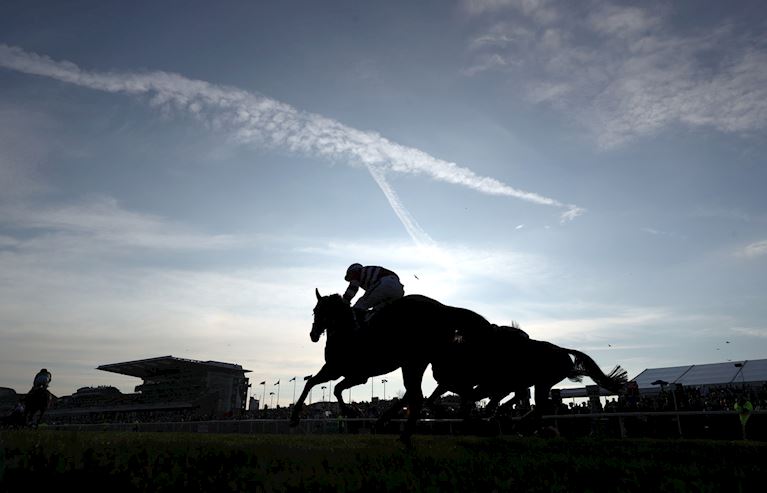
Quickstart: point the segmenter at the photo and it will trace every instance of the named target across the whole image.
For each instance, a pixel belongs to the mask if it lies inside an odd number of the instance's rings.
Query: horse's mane
[[[343,299],[341,295],[337,293],[329,295],[325,297],[330,301],[334,303],[344,302],[343,301]]]

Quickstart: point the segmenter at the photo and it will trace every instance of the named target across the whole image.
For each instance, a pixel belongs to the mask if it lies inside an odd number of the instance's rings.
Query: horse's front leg
[[[381,415],[376,421],[375,427],[379,428],[384,426],[401,412],[403,408],[403,402],[407,402],[408,396],[407,389],[401,400],[396,397],[392,399],[392,403]]]
[[[416,423],[418,419],[423,403],[424,398],[421,387],[423,375],[427,367],[428,363],[416,363],[418,364],[407,365],[402,367],[403,382],[405,386],[407,398],[408,414],[404,429],[400,436],[400,440],[407,445],[411,445],[411,437],[415,430]]]
[[[318,384],[324,383],[337,378],[340,376],[327,364],[325,364],[318,373],[311,377],[307,382],[299,398],[295,404],[291,415],[290,422],[291,426],[297,426],[300,419],[299,417],[303,404],[311,389]]]
[[[338,401],[340,414],[345,417],[353,417],[357,414],[344,402],[342,395],[343,391],[349,388],[366,383],[368,379],[365,377],[347,377],[337,384],[334,390],[334,394]]]

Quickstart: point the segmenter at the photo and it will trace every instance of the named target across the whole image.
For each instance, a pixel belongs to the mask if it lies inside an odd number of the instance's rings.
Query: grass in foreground
[[[0,432],[0,491],[9,492],[55,486],[57,490],[142,491],[372,491],[543,491],[676,491],[717,492],[760,491],[764,484],[767,443],[707,441],[556,439],[417,436],[412,449],[406,449],[393,436],[281,435],[211,435],[160,433],[74,432],[42,431]]]

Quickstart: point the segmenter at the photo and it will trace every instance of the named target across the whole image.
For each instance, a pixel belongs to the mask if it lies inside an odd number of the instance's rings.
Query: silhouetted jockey
[[[358,326],[364,324],[367,317],[378,308],[388,303],[404,296],[404,288],[395,272],[379,266],[363,266],[358,263],[354,263],[347,269],[345,280],[350,283],[343,296],[344,300],[350,303],[361,287],[366,293],[352,306]]]
[[[50,384],[52,380],[52,375],[47,369],[43,368],[37,374],[34,379],[33,389],[39,388],[47,389]]]

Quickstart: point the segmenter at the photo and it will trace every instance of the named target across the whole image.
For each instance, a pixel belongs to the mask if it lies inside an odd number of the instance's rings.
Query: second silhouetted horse
[[[618,365],[608,374],[603,373],[594,360],[583,352],[558,346],[549,342],[531,339],[516,327],[496,327],[489,333],[472,333],[463,338],[460,344],[450,346],[447,351],[434,360],[432,365],[434,377],[439,385],[426,402],[431,403],[438,397],[448,391],[459,394],[465,403],[490,398],[487,408],[493,412],[503,398],[514,392],[516,401],[533,385],[536,405],[533,415],[538,417],[553,411],[549,394],[552,387],[563,380],[581,381],[583,376],[588,376],[598,385],[612,392],[619,393],[627,381],[627,372]]]

